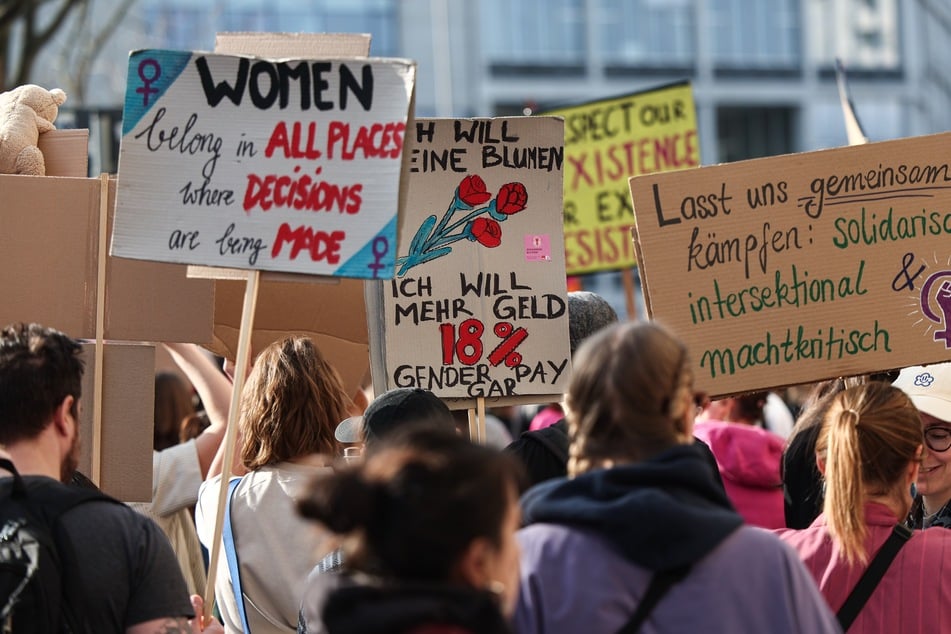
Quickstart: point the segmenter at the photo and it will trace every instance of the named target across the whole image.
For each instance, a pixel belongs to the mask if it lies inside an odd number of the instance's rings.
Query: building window
[[[801,42],[800,9],[798,0],[711,0],[709,5],[714,45],[714,58],[717,69],[758,70],[779,70],[798,69],[801,64]]]
[[[575,66],[583,64],[585,47],[583,9],[583,0],[482,0],[481,5],[481,32],[484,52],[491,66]]]
[[[723,163],[790,153],[796,151],[793,141],[795,109],[786,107],[749,108],[745,107],[720,107],[717,112],[718,162]]]
[[[820,64],[828,69],[833,67],[836,58],[841,59],[850,71],[865,72],[898,72],[901,67],[899,28],[898,0],[826,0],[816,15],[816,22],[811,26],[817,33]]]
[[[694,4],[691,0],[596,0],[597,41],[603,61],[607,66],[618,67],[682,68],[692,67],[696,53],[695,17]]]
[[[241,31],[335,33],[371,33],[371,54],[379,56],[396,56],[398,45],[395,0],[328,0],[324,2],[304,4],[296,0],[219,0],[197,8],[198,3],[169,0],[165,2],[155,2],[146,12],[151,24],[156,25],[164,47],[187,50],[209,48],[209,43],[198,39],[208,37],[208,33],[231,31]]]
[[[151,35],[157,38],[160,43],[157,47],[175,50],[208,50],[213,43],[208,41],[210,30],[210,17],[209,12],[201,9],[175,6],[160,5],[149,7],[145,10],[145,21],[150,27]]]

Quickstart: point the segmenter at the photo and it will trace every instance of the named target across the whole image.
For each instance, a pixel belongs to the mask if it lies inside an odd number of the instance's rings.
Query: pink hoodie
[[[758,427],[744,424],[712,421],[696,422],[694,435],[708,445],[715,456],[728,496],[738,511],[748,523],[770,529],[785,528],[784,505],[780,474],[780,465],[784,442],[781,437]]]

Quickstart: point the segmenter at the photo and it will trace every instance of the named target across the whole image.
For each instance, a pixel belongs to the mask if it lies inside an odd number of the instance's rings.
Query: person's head
[[[921,420],[925,446],[921,467],[916,485],[918,491],[923,497],[928,511],[934,513],[951,499],[951,362],[924,367],[918,366],[903,369],[894,384],[907,394],[919,411]]]
[[[153,449],[159,451],[175,445],[179,442],[180,430],[183,419],[195,413],[191,388],[185,380],[174,372],[157,372],[155,379]]]
[[[918,412],[907,395],[899,389],[881,381],[872,381],[863,385],[849,388],[835,395],[828,409],[816,443],[816,458],[826,482],[824,508],[830,532],[847,561],[867,561],[868,557],[864,544],[867,531],[864,519],[864,503],[872,499],[889,505],[903,521],[911,506],[910,488],[917,474],[922,442],[922,434]]]
[[[292,336],[271,344],[257,357],[242,392],[239,425],[242,434],[241,461],[250,470],[315,453],[338,454],[339,447],[333,436],[336,424],[346,416],[349,400],[337,373],[308,337]]]
[[[60,428],[63,441],[61,478],[67,481],[78,464],[78,426],[83,368],[80,343],[58,331],[35,324],[12,324],[0,331],[0,445],[11,446],[21,442],[34,440],[52,424]]]
[[[346,568],[383,577],[390,580],[450,584],[492,591],[498,595],[503,613],[511,615],[518,592],[518,550],[514,535],[521,521],[518,504],[519,466],[512,456],[472,443],[451,431],[426,427],[410,427],[386,437],[364,462],[318,478],[297,506],[302,515],[319,521],[331,531],[342,536]]]
[[[571,443],[568,470],[572,476],[600,466],[645,460],[677,444],[692,442],[693,421],[696,407],[692,373],[686,346],[665,328],[655,323],[630,322],[609,327],[589,338],[577,352],[566,398],[567,414]]]
[[[371,446],[395,431],[409,425],[416,426],[426,426],[454,430],[455,426],[452,414],[447,405],[430,391],[418,388],[396,388],[379,395],[369,405],[362,416],[352,416],[339,423],[335,430],[335,437],[339,442],[348,444],[361,443]]]
[[[569,338],[570,350],[572,358],[583,341],[592,335],[604,328],[618,322],[617,314],[608,302],[600,296],[592,292],[586,291],[574,291],[567,293],[568,304]]]
[[[181,422],[178,437],[180,444],[200,436],[204,430],[210,427],[210,422],[207,412],[203,410],[186,416]]]

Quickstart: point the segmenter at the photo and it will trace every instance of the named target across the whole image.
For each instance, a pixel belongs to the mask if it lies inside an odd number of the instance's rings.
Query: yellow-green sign
[[[692,91],[689,83],[679,83],[657,89],[550,111],[543,114],[563,116],[565,120],[564,217],[566,267],[569,275],[634,267],[636,260],[631,235],[634,219],[628,180],[631,176],[700,166],[700,156]]]

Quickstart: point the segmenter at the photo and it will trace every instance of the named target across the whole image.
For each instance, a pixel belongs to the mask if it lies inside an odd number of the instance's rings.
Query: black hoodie
[[[539,522],[558,524],[594,531],[612,543],[625,558],[638,565],[654,571],[677,569],[700,560],[743,524],[743,520],[733,509],[721,486],[715,482],[703,454],[694,446],[682,445],[670,449],[647,461],[595,470],[570,479],[558,479],[542,483],[526,492],[521,501],[525,525]]]
[[[429,584],[386,581],[365,574],[334,574],[312,575],[304,597],[298,629],[298,633],[317,634],[408,634],[420,630],[430,634],[444,632],[455,634],[504,634],[510,631],[498,608],[495,597],[491,593],[447,584]]]

